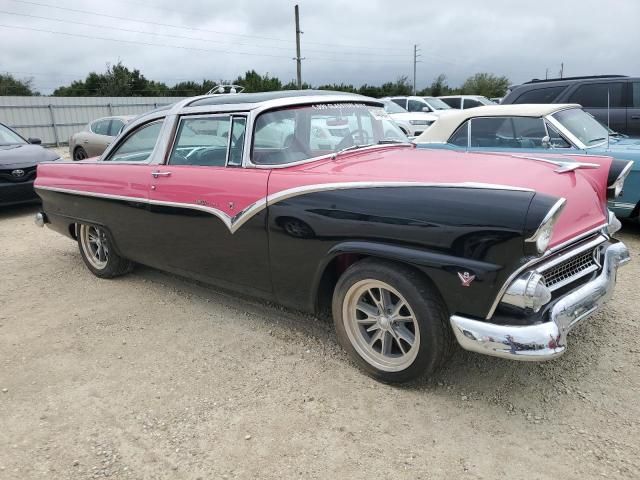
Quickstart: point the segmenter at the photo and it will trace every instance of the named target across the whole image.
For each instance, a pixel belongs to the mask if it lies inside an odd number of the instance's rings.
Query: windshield
[[[447,104],[438,98],[432,97],[423,97],[423,98],[429,105],[431,107],[435,110],[442,110],[451,109],[451,107]]]
[[[581,109],[577,109],[562,110],[552,115],[558,121],[570,132],[582,142],[585,146],[589,147],[597,145],[605,141],[608,135],[607,129],[594,118],[590,115]]]
[[[17,134],[5,126],[0,124],[0,145],[23,144],[28,143],[23,139]]]
[[[253,163],[264,165],[286,164],[320,156],[336,153],[342,150],[387,143],[409,143],[408,139],[391,120],[383,108],[359,103],[337,103],[285,108],[264,113],[256,119],[251,158]]]
[[[384,108],[386,112],[391,114],[402,113],[407,113],[407,110],[403,108],[394,102],[387,100],[388,101],[384,101]]]

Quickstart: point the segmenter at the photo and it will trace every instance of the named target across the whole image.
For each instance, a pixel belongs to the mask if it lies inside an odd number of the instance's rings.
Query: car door
[[[626,82],[620,81],[614,82],[584,83],[576,88],[573,92],[569,94],[568,103],[576,103],[582,105],[585,111],[591,114],[601,123],[606,126],[607,125],[616,132],[627,133],[627,112],[625,98],[625,90]]]
[[[65,188],[77,194],[69,197],[70,201],[69,210],[85,222],[104,226],[112,235],[117,249],[121,256],[140,263],[153,264],[152,245],[154,238],[148,210],[148,194],[150,186],[151,174],[154,168],[152,161],[159,137],[164,125],[163,118],[140,125],[120,140],[103,160],[75,165],[74,175],[65,179]]]
[[[181,116],[177,121],[175,138],[164,163],[151,173],[150,210],[157,239],[155,246],[158,267],[201,280],[264,296],[272,290],[268,266],[268,248],[266,226],[266,195],[269,169],[243,169],[242,161],[245,138],[246,117],[226,114],[218,115]]]
[[[90,127],[91,131],[91,135],[88,135],[83,141],[82,145],[89,157],[99,156],[104,152],[113,139],[113,137],[109,135],[111,119],[100,119],[91,123]]]
[[[636,137],[640,137],[640,80],[629,82],[631,96],[627,111],[627,134]]]

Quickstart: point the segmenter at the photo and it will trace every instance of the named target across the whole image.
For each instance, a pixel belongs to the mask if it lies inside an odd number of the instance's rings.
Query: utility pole
[[[550,69],[546,68],[545,75],[545,80],[549,79],[548,78],[548,70]]]
[[[300,31],[299,17],[299,6],[296,4],[294,8],[295,14],[296,38],[296,57],[293,59],[296,60],[297,66],[297,83],[298,89],[302,89],[302,84],[301,61],[304,59],[301,57],[300,36],[303,32]]]
[[[560,76],[561,80],[563,78],[564,64],[562,61],[561,66],[560,72]]]
[[[418,45],[414,43],[414,47],[413,74],[413,95],[415,96],[417,91],[416,88],[416,74],[418,59],[421,55],[419,53]]]

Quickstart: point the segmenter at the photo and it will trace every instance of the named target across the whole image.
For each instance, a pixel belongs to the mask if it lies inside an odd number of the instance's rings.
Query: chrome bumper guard
[[[550,321],[535,325],[523,326],[494,324],[454,315],[449,318],[458,342],[464,349],[475,352],[514,360],[529,361],[541,361],[556,358],[565,352],[568,332],[583,320],[599,309],[612,295],[616,281],[617,268],[630,260],[628,249],[622,242],[608,244],[605,250],[602,271],[596,278],[559,299],[552,308],[550,314]]]

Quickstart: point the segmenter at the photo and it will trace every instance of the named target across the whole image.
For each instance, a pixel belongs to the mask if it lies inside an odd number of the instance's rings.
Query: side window
[[[441,98],[441,100],[451,107],[455,109],[461,109],[461,99],[459,98]]]
[[[106,160],[114,162],[145,162],[150,156],[153,151],[162,127],[164,121],[157,121],[139,128],[132,133],[121,143],[115,149]]]
[[[466,109],[482,106],[484,105],[480,102],[474,99],[466,98],[463,103],[464,107],[462,108]]]
[[[551,124],[547,123],[547,127],[548,133],[550,140],[550,148],[572,148],[572,146]]]
[[[172,165],[215,166],[225,166],[226,162],[230,128],[231,116],[225,116],[182,118],[180,122],[172,151],[168,163]]]
[[[514,103],[523,104],[542,104],[551,103],[565,90],[566,86],[558,86],[554,87],[543,88],[526,91],[515,100]]]
[[[117,136],[122,128],[123,128],[124,124],[125,123],[120,120],[116,119],[112,119],[110,125],[109,132],[109,136]]]
[[[108,120],[100,120],[96,121],[91,124],[91,129],[93,133],[101,135],[109,135],[109,126],[111,121],[107,119]]]
[[[458,128],[450,138],[449,137],[448,143],[461,147],[468,147],[468,128],[469,120],[460,125]]]
[[[640,82],[633,82],[632,87],[632,106],[635,108],[640,108]]]
[[[617,108],[624,107],[623,97],[624,83],[620,82],[612,82],[608,83],[598,83],[586,84],[579,86],[569,99],[569,103],[577,103],[586,108],[607,108],[608,104],[608,96],[609,94],[611,108]]]
[[[229,166],[241,166],[245,140],[246,122],[246,118],[242,117],[233,117],[232,130],[229,148],[229,158],[227,164]]]
[[[406,110],[407,103],[406,99],[391,99],[391,101],[392,101],[403,108],[405,108]]]
[[[544,120],[540,118],[524,117],[513,117],[513,124],[515,132],[515,136],[520,148],[542,148],[543,144],[542,140],[547,134],[545,127]]]
[[[487,147],[510,148],[517,148],[521,147],[515,137],[512,118],[498,117],[488,117],[486,118],[474,118],[471,122],[471,147],[476,147],[480,148]]]
[[[420,101],[410,99],[408,102],[408,109],[406,109],[410,112],[422,112],[424,108],[428,108],[428,106],[424,103]]]

